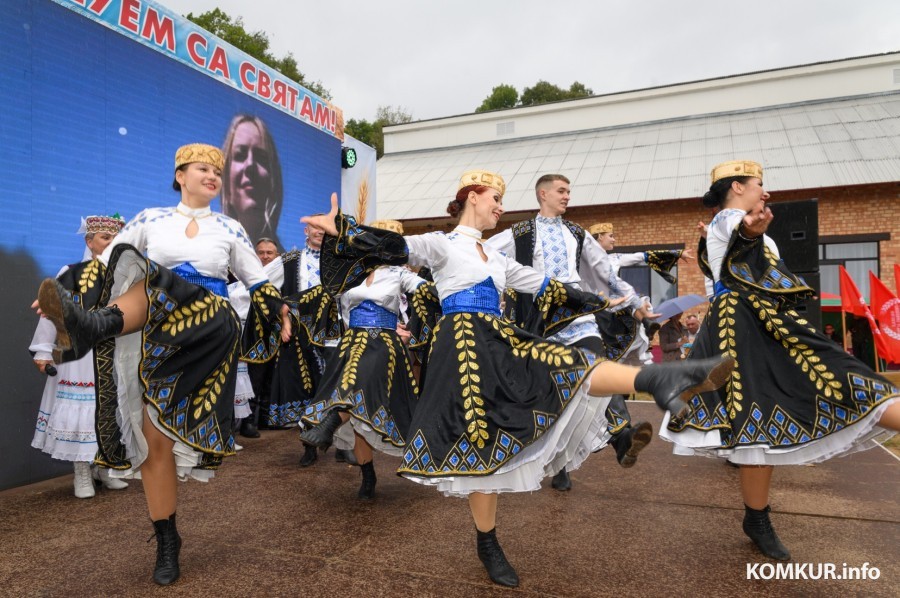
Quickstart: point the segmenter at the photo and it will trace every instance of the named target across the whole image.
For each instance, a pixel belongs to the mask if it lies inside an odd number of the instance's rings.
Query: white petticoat
[[[870,449],[896,434],[876,425],[885,410],[900,399],[895,397],[874,408],[858,421],[826,436],[797,446],[783,448],[775,446],[743,446],[735,448],[721,448],[721,436],[718,430],[704,431],[688,428],[680,432],[673,432],[667,429],[670,418],[669,412],[665,414],[659,434],[661,438],[674,444],[673,454],[684,456],[698,455],[707,457],[724,458],[733,463],[741,465],[796,465],[822,462],[828,459]]]
[[[540,490],[541,481],[546,477],[555,475],[564,467],[570,472],[576,470],[591,453],[605,447],[610,438],[607,428],[606,410],[610,400],[610,396],[596,397],[586,393],[591,380],[588,376],[559,418],[541,437],[526,447],[493,474],[478,476],[425,477],[402,474],[408,479],[417,483],[435,487],[446,496],[465,497],[474,492],[489,494],[509,492],[527,492]]]

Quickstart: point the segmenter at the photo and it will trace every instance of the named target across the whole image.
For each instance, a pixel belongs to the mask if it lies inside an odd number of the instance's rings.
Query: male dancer
[[[533,218],[516,223],[510,229],[490,238],[486,243],[525,264],[563,282],[578,285],[591,292],[602,293],[611,299],[629,297],[624,304],[641,320],[647,313],[631,286],[615,277],[606,279],[600,274],[609,270],[609,257],[599,244],[578,225],[562,219],[570,199],[570,181],[562,174],[545,174],[536,181],[535,190],[540,212]],[[638,422],[633,426],[623,399],[611,402],[606,414],[618,462],[624,467],[633,466],[638,454],[652,440],[652,426],[646,422]],[[553,341],[589,350],[604,357],[606,353],[594,315],[587,315],[577,319],[564,329],[548,338]],[[535,327],[538,318],[531,295],[518,294],[514,302],[515,320],[518,325],[531,332],[539,332]],[[560,491],[568,491],[572,486],[567,470],[563,469],[552,479],[552,487]]]

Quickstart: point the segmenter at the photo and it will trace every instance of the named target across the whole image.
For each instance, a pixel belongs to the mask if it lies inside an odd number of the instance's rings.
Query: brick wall
[[[891,239],[880,242],[880,267],[882,280],[894,290],[897,283],[893,278],[893,263],[900,263],[900,183],[889,183],[848,187],[772,192],[772,202],[818,198],[819,202],[819,236],[889,233]],[[709,222],[711,211],[701,206],[700,199],[663,201],[628,204],[579,207],[577,197],[567,213],[567,218],[586,227],[599,222],[611,222],[615,225],[617,245],[632,246],[667,244],[682,244],[696,254],[698,221]],[[679,294],[705,293],[703,277],[696,265],[688,266],[680,265],[679,270]],[[413,221],[404,223],[407,234],[418,234],[434,230],[451,230],[455,224],[449,218],[429,222]],[[505,217],[496,232],[507,228],[514,222],[534,214],[523,212]]]

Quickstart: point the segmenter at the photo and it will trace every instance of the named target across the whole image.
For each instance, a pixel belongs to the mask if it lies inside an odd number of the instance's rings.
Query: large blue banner
[[[251,238],[272,237],[285,249],[305,243],[301,215],[327,210],[330,194],[341,189],[340,143],[332,126],[336,112],[315,96],[281,80],[278,75],[154,3],[134,0],[87,0],[78,3],[49,0],[0,0],[0,167],[4,182],[0,204],[0,306],[4,333],[0,351],[0,409],[5,415],[0,427],[0,490],[71,470],[71,466],[59,466],[30,446],[44,379],[35,369],[27,351],[38,320],[30,306],[42,277],[55,276],[62,266],[81,261],[86,243],[77,232],[83,215],[119,213],[128,220],[146,207],[176,205],[181,195],[172,189],[175,150],[185,143],[203,142],[223,147],[226,157],[222,196],[211,206],[240,220]]]
[[[104,25],[87,19],[59,3],[48,0],[5,0],[0,31],[2,58],[0,66],[0,104],[2,111],[0,163],[8,171],[0,215],[0,249],[30,254],[44,275],[55,275],[61,266],[80,260],[85,242],[76,233],[82,215],[121,213],[127,220],[145,207],[175,205],[180,196],[171,189],[174,153],[182,143],[203,142],[223,147],[227,157],[222,198],[211,206],[241,220],[251,238],[275,236],[283,248],[304,244],[300,216],[325,209],[331,192],[340,190],[340,141],[333,135],[220,79],[202,74],[196,68]],[[131,0],[86,0],[81,11],[130,15],[126,7],[139,5],[143,19],[135,22],[140,30],[151,19],[149,10],[164,10],[151,3]],[[205,32],[208,47],[226,48],[232,58],[239,52]],[[191,31],[184,25],[180,20],[175,31]],[[174,16],[151,17],[157,21]]]

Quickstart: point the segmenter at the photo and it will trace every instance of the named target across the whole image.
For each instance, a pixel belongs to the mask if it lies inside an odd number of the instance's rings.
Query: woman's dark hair
[[[175,191],[180,192],[181,190],[181,185],[178,183],[177,178],[173,178],[172,187]],[[184,164],[176,168],[176,172],[179,171],[183,171],[187,168],[188,164]]]
[[[702,199],[703,206],[710,208],[718,208],[722,207],[732,183],[736,181],[741,184],[745,184],[753,177],[745,176],[737,176],[735,177],[727,177],[719,180],[712,184],[708,192],[706,192]]]
[[[469,193],[469,192],[473,191],[477,194],[479,194],[490,188],[483,185],[469,185],[462,188],[457,192],[455,200],[450,202],[447,207],[447,212],[451,217],[458,218],[462,211]]]

